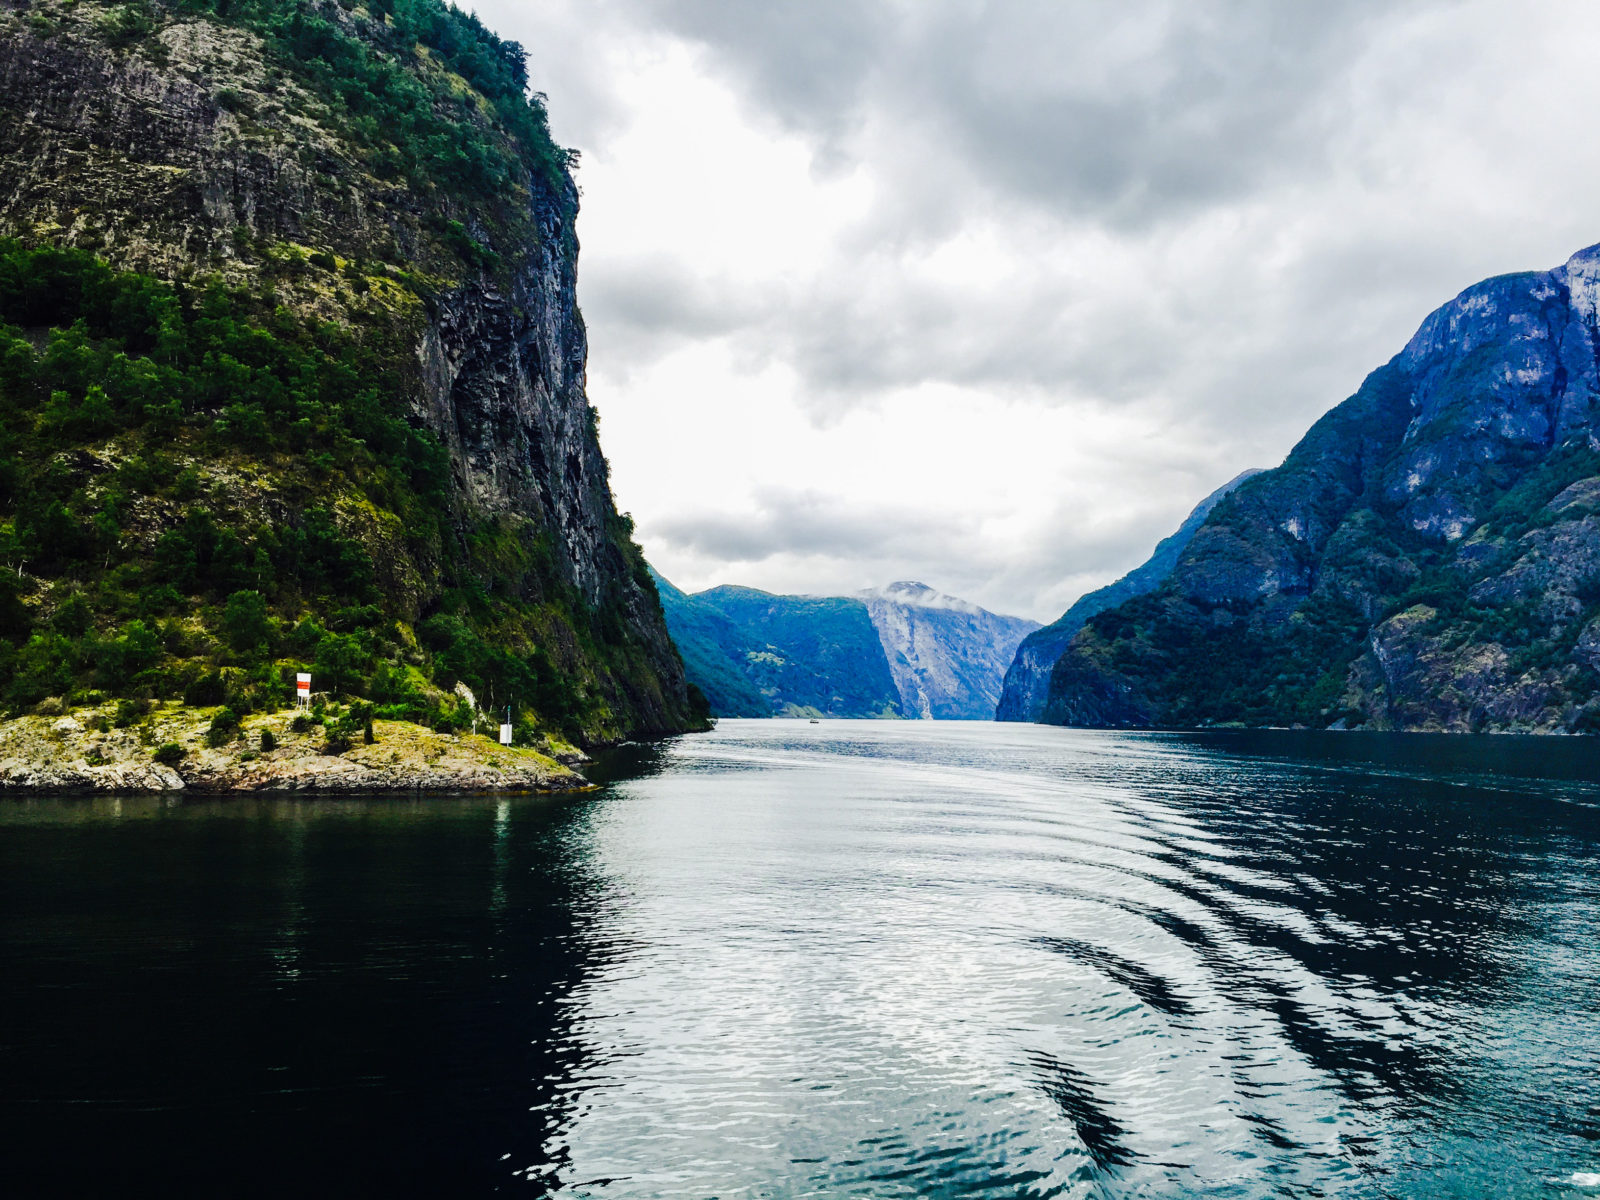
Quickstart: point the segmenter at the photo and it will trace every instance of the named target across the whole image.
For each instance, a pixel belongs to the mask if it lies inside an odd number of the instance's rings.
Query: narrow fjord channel
[[[1133,735],[972,723],[724,721],[719,729],[624,755],[604,788],[581,797],[196,800],[33,798],[0,802],[0,1108],[22,1194],[514,1194],[585,1197],[1550,1196],[1600,1192],[1600,800],[1594,743],[1584,740],[1267,734]]]

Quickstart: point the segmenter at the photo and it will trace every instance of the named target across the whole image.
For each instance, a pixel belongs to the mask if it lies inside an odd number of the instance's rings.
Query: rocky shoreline
[[[444,734],[409,722],[375,720],[371,745],[359,740],[341,753],[332,753],[322,726],[296,732],[293,711],[246,716],[235,736],[220,746],[209,745],[207,734],[217,710],[171,703],[155,706],[135,723],[117,727],[115,705],[79,708],[56,715],[28,715],[0,722],[0,791],[176,792],[333,791],[339,792],[494,791],[569,792],[593,786],[573,768],[589,761],[577,748],[552,737],[538,748],[500,745],[479,733]]]

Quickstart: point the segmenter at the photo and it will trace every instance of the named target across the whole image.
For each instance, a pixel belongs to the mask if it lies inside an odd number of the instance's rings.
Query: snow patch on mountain
[[[855,594],[862,599],[870,601],[875,599],[910,607],[956,611],[976,616],[983,615],[993,615],[972,602],[939,591],[923,583],[914,581],[898,581],[879,588],[865,589]]]
[[[1035,621],[991,613],[975,604],[914,581],[899,581],[883,587],[859,592],[877,632],[906,715],[926,719],[992,719],[1004,676],[1021,640],[1040,626]]]

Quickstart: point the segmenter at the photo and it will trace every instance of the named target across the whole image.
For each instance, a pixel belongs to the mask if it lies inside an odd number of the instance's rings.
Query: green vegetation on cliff
[[[12,708],[93,690],[268,709],[290,697],[295,669],[314,669],[322,688],[372,698],[387,715],[449,726],[466,720],[450,688],[462,679],[487,702],[513,701],[559,729],[582,730],[581,698],[525,629],[528,615],[490,598],[496,575],[534,568],[542,546],[523,544],[488,522],[473,530],[431,616],[408,624],[408,581],[382,578],[385,540],[399,540],[412,560],[439,560],[449,539],[447,460],[435,436],[402,420],[383,400],[383,356],[334,325],[312,326],[217,284],[185,294],[145,275],[116,273],[83,251],[23,248],[0,240],[0,564],[0,680]],[[598,613],[582,635],[594,654],[616,633]],[[344,527],[371,526],[372,539],[341,531],[340,507],[354,515]]]
[[[593,743],[699,723],[627,517],[616,514],[582,383],[586,342],[574,298],[576,194],[518,47],[439,0],[377,0],[358,6],[322,0],[175,0],[121,4],[35,0],[0,14],[0,105],[20,116],[0,129],[0,704],[13,713],[45,700],[178,699],[244,714],[286,704],[296,670],[312,669],[317,687],[366,701],[379,716],[457,729],[469,716],[454,690],[463,681],[485,707],[512,704],[529,736],[540,727]]]
[[[709,711],[717,717],[766,717],[772,715],[775,705],[751,677],[748,655],[761,649],[733,620],[712,605],[703,603],[652,572],[671,634],[683,658],[687,674],[706,701]]]
[[[517,183],[519,160],[559,186],[561,173],[577,156],[554,145],[540,94],[529,95],[526,52],[519,43],[498,38],[473,15],[435,0],[369,0],[361,4],[315,5],[299,0],[181,0],[172,7],[179,14],[200,14],[248,29],[264,38],[275,60],[313,93],[343,113],[347,133],[374,173],[424,192],[436,189],[489,197]],[[116,8],[108,26],[122,42],[151,38],[158,27],[154,7],[137,1]],[[247,116],[252,105],[237,91],[218,99]],[[467,118],[482,104],[494,113],[493,127]],[[426,71],[426,58],[436,59],[445,72]]]

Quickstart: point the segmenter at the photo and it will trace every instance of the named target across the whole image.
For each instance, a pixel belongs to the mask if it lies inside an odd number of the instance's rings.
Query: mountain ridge
[[[1077,725],[1188,726],[1223,723],[1407,730],[1569,732],[1600,730],[1600,246],[1591,245],[1552,270],[1508,274],[1474,284],[1431,313],[1395,357],[1371,373],[1356,393],[1317,421],[1280,466],[1246,481],[1213,509],[1160,589],[1092,617],[1053,668],[1045,719]]]
[[[902,580],[877,588],[862,589],[853,594],[864,600],[878,599],[914,607],[958,611],[974,614],[988,611],[974,603],[940,591],[920,581]]]

